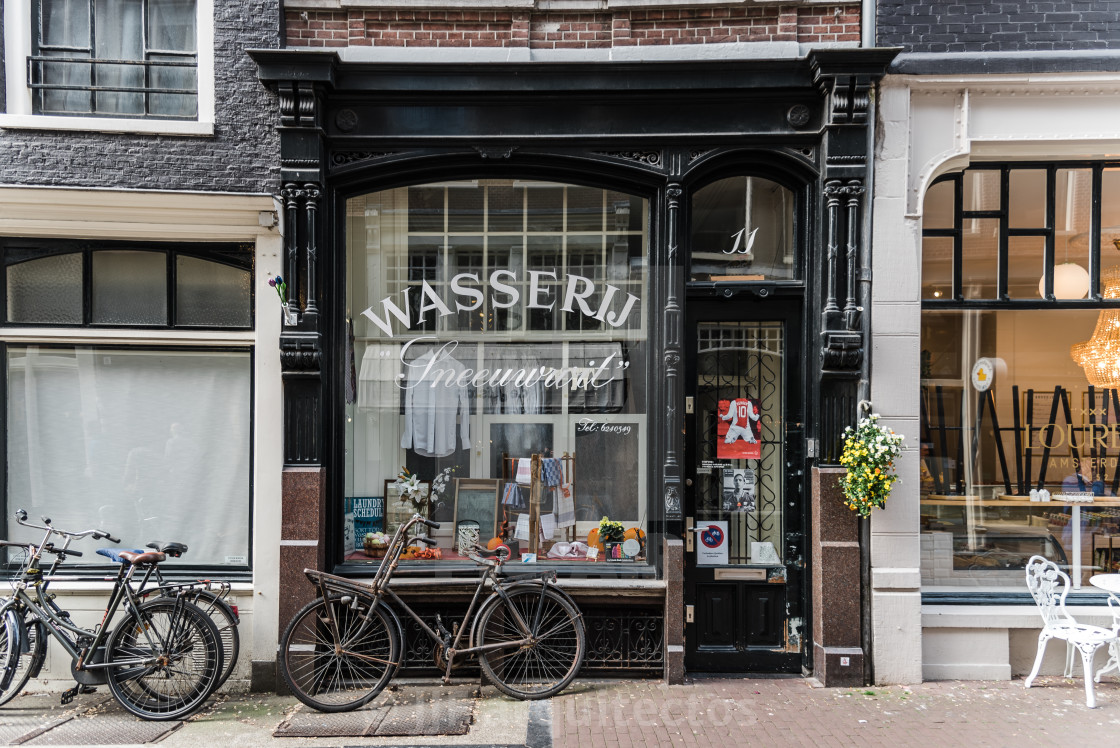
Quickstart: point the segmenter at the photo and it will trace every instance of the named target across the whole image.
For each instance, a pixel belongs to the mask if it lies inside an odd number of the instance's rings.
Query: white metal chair
[[[1092,708],[1096,707],[1092,669],[1094,657],[1099,647],[1115,642],[1120,635],[1120,630],[1115,626],[1111,629],[1079,623],[1067,612],[1065,603],[1071,580],[1057,565],[1038,555],[1030,557],[1026,567],[1026,577],[1027,585],[1042,615],[1044,626],[1039,636],[1038,650],[1033,668],[1024,685],[1028,689],[1039,672],[1048,641],[1053,638],[1063,640],[1077,648],[1082,657],[1087,707]]]
[[[1095,682],[1099,683],[1102,675],[1112,670],[1116,670],[1120,676],[1120,637],[1112,641],[1109,646],[1110,650],[1110,657],[1106,664],[1096,674],[1094,678]],[[1120,598],[1113,594],[1109,594],[1108,604],[1113,617],[1113,630],[1120,633]]]

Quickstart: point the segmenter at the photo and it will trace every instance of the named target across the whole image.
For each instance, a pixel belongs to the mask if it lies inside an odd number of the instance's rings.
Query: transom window
[[[4,278],[6,324],[33,325],[248,328],[252,327],[252,245],[230,244],[168,244],[133,242],[94,242],[6,238],[0,239]]]
[[[196,0],[32,0],[32,53],[27,67],[35,114],[89,115],[170,119],[195,119],[198,115],[198,57],[196,19]]]

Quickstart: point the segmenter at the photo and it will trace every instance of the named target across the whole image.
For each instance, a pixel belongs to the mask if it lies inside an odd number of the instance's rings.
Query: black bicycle
[[[391,680],[403,661],[403,633],[400,621],[386,598],[408,614],[437,646],[437,660],[445,670],[443,680],[448,683],[457,660],[476,655],[482,672],[500,691],[519,699],[544,699],[562,691],[577,675],[585,654],[585,631],[581,613],[573,600],[555,584],[556,574],[552,570],[503,579],[498,572],[510,553],[504,545],[491,552],[476,545],[469,557],[483,567],[471,602],[461,622],[450,632],[437,615],[434,630],[392,591],[389,584],[406,543],[421,542],[434,547],[435,541],[425,537],[408,538],[408,531],[419,522],[437,530],[440,524],[415,516],[398,528],[373,579],[366,583],[307,569],[305,573],[322,594],[296,614],[281,637],[280,668],[284,679],[300,702],[325,713],[353,710],[371,701]],[[493,592],[483,600],[482,590],[491,585]]]
[[[216,688],[222,671],[223,654],[220,634],[208,615],[181,595],[170,594],[145,601],[130,586],[136,571],[165,560],[163,552],[119,552],[122,561],[101,623],[93,630],[77,627],[48,590],[50,580],[67,557],[84,555],[68,547],[73,540],[89,536],[120,542],[102,529],[73,532],[56,529],[45,516],[42,525],[29,524],[25,511],[16,512],[17,524],[45,531],[40,543],[0,541],[3,546],[24,548],[28,555],[13,580],[14,595],[0,602],[0,705],[15,696],[40,669],[46,656],[46,638],[51,635],[72,656],[71,673],[78,684],[62,695],[62,704],[68,703],[78,694],[105,684],[122,707],[141,718],[152,720],[180,719],[196,711]],[[55,557],[46,575],[41,568],[46,553]],[[121,606],[125,616],[114,629],[109,627]],[[61,547],[51,541],[57,535]]]

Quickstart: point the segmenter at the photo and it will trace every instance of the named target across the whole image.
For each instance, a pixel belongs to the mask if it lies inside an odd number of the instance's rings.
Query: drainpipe
[[[879,87],[877,82],[869,104],[868,118],[872,125],[868,130],[868,149],[862,242],[863,250],[860,255],[858,302],[862,308],[861,321],[865,349],[857,392],[857,401],[871,400],[870,376],[871,372],[872,260],[871,238],[873,234],[874,168],[874,133],[877,122],[877,99]],[[872,622],[871,569],[871,522],[869,517],[859,519],[860,576],[861,580],[861,648],[864,654],[864,683],[874,684]],[[872,3],[864,0],[864,10]]]

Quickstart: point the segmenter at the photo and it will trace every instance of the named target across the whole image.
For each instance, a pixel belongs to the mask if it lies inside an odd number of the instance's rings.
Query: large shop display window
[[[347,302],[352,358],[346,385],[346,453],[343,544],[346,560],[372,562],[380,552],[380,533],[390,533],[415,510],[441,523],[438,551],[409,553],[415,561],[461,560],[466,543],[505,544],[515,550],[514,562],[647,563],[647,404],[648,206],[642,198],[599,188],[520,180],[475,180],[421,185],[373,193],[347,201]],[[398,476],[406,471],[421,481],[418,493],[402,497]]]
[[[7,485],[5,517],[22,507],[36,520],[46,514],[61,528],[78,531],[98,527],[119,536],[127,548],[140,547],[153,540],[185,542],[190,552],[167,563],[245,567],[249,558],[251,354],[247,351],[146,350],[83,346],[8,345],[6,360],[7,394]],[[67,565],[103,561],[94,551],[106,542],[87,539],[75,543],[85,557],[68,561]],[[10,523],[7,538],[24,541],[41,540],[41,534]]]
[[[1036,553],[1056,562],[1071,575],[1075,589],[1095,590],[1087,584],[1092,574],[1120,571],[1120,171],[1106,164],[1066,165],[984,165],[944,178],[927,191],[923,235],[923,307],[921,331],[921,544],[923,589],[936,592],[999,591],[1022,593],[1025,563]]]

